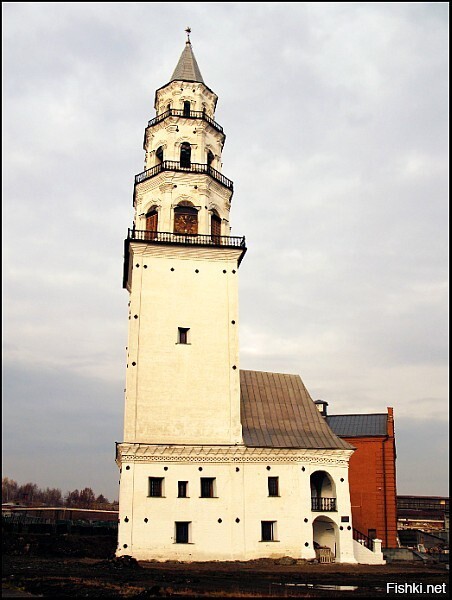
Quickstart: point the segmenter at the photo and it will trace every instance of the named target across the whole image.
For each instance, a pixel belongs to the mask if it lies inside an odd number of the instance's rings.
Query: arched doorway
[[[337,525],[328,517],[322,515],[316,518],[313,522],[313,544],[317,556],[322,555],[326,558],[330,555],[328,548],[331,552],[331,556],[334,557],[338,556],[339,549],[338,544]],[[322,562],[328,562],[326,559]]]

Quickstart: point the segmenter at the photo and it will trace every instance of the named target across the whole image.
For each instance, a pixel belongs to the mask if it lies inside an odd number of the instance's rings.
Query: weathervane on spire
[[[186,29],[185,30],[185,31],[187,34],[187,43],[190,43],[190,37],[191,29],[188,25]]]

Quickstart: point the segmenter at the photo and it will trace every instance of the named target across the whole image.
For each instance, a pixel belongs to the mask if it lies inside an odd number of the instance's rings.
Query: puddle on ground
[[[385,590],[381,587],[362,587],[350,585],[343,585],[321,584],[292,583],[272,583],[271,586],[292,587],[310,589],[318,590],[331,591],[355,591],[359,590],[366,591],[375,591],[382,592]]]

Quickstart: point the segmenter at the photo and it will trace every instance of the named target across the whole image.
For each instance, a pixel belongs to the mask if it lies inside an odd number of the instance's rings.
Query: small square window
[[[189,336],[188,331],[189,333],[189,328],[182,327],[178,327],[178,343],[181,344],[188,344],[188,338]]]
[[[271,496],[275,497],[279,496],[279,477],[277,477],[271,476],[273,477],[268,477],[268,495]]]
[[[276,541],[276,521],[261,521],[261,541]]]
[[[216,496],[215,483],[215,478],[201,478],[201,497],[204,498],[212,498]]]
[[[186,481],[178,481],[178,497],[181,498],[187,498],[188,496],[188,482]]]
[[[149,477],[149,496],[152,497],[163,497],[163,484],[164,478],[158,477]]]
[[[191,522],[175,522],[175,543],[183,543],[187,544],[190,540],[190,528]]]

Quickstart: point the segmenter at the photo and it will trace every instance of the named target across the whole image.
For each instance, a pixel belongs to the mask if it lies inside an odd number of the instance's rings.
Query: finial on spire
[[[191,29],[188,25],[186,29],[185,30],[185,31],[187,34],[187,43],[191,43],[190,41],[190,37]]]

